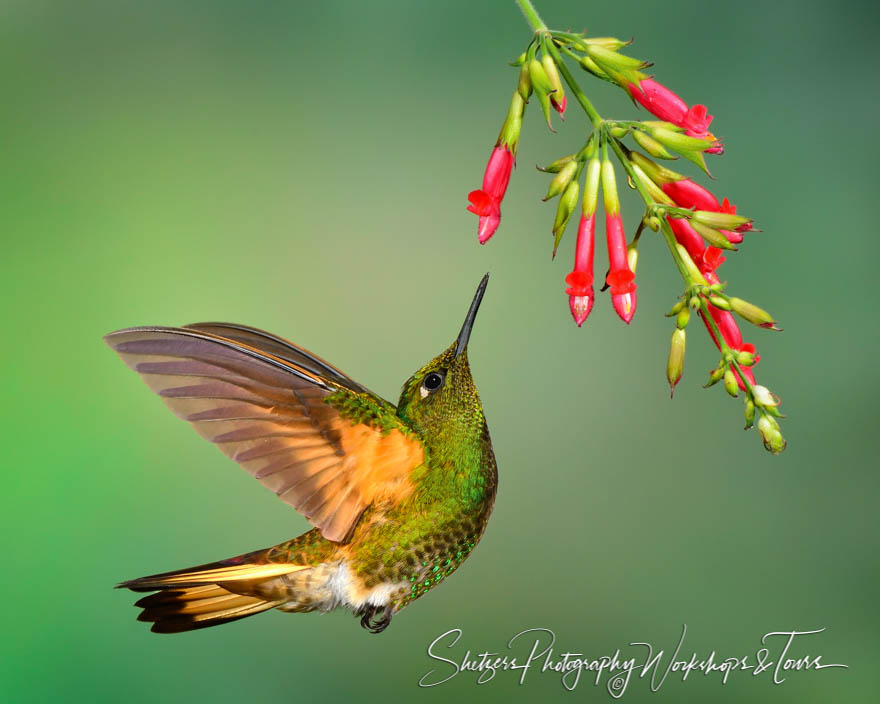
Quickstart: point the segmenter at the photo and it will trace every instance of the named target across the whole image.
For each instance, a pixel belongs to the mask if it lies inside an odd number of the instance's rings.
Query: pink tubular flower
[[[605,282],[609,285],[613,305],[619,316],[625,323],[629,324],[635,313],[637,301],[635,291],[637,287],[634,281],[635,275],[628,266],[627,249],[623,224],[620,213],[606,213],[606,235],[610,270]]]
[[[688,113],[688,106],[679,96],[661,84],[652,79],[648,78],[641,80],[638,84],[632,83],[627,84],[627,89],[631,96],[647,110],[660,119],[678,125],[683,121]]]
[[[566,292],[569,296],[570,311],[579,328],[590,314],[594,303],[593,272],[595,213],[588,216],[582,215],[578,230],[574,268],[572,272],[566,276],[565,281],[568,285]]]
[[[689,107],[686,102],[671,90],[651,78],[641,80],[638,84],[629,83],[625,86],[630,95],[647,110],[660,119],[685,129],[686,136],[702,139],[716,139],[708,129],[713,119],[705,105],[696,105]],[[717,154],[723,153],[723,145],[719,142],[705,151]]]
[[[665,194],[671,198],[679,207],[710,211],[719,211],[721,207],[716,197],[709,191],[699,184],[689,179],[685,178],[680,180],[662,183],[661,188]]]
[[[512,153],[506,143],[495,147],[488,163],[484,176],[482,189],[470,192],[468,198],[471,204],[466,209],[479,216],[478,237],[480,243],[484,244],[492,237],[500,222],[500,205],[508,185],[514,161]]]

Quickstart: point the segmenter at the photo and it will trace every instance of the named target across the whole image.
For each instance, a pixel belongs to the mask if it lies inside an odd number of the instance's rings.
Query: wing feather
[[[174,412],[288,504],[300,511],[330,540],[344,541],[367,506],[378,500],[399,500],[413,491],[408,474],[424,460],[422,446],[398,420],[393,406],[371,393],[320,358],[280,338],[252,328],[212,322],[181,328],[145,327],[113,332],[104,339]],[[352,422],[326,401],[330,394],[347,393],[352,399],[384,414],[382,428]]]

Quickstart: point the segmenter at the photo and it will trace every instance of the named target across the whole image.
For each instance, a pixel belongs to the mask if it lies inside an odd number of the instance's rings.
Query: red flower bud
[[[592,309],[594,301],[593,278],[594,235],[595,225],[595,213],[588,216],[581,215],[577,238],[574,269],[564,280],[568,285],[566,292],[569,296],[570,309],[576,324],[580,327],[589,315]]]

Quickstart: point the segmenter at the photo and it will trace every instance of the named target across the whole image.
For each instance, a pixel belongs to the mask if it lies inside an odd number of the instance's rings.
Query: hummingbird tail
[[[139,599],[134,605],[143,609],[137,620],[154,623],[151,630],[157,633],[176,633],[218,625],[240,619],[284,604],[285,600],[273,600],[270,589],[260,597],[261,585],[274,582],[277,577],[308,568],[304,566],[289,564],[231,564],[227,562],[219,562],[122,582],[116,587],[134,590],[157,592]]]

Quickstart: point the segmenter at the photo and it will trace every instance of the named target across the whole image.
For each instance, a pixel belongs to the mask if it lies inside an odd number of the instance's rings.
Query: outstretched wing
[[[316,356],[271,335],[245,327],[222,324],[203,324],[187,328],[143,327],[112,332],[104,338],[130,368],[136,371],[173,411],[287,503],[297,509],[330,540],[345,541],[367,505],[382,500],[399,501],[414,490],[408,475],[424,461],[422,446],[400,422],[392,405],[367,391]],[[238,339],[209,332],[223,328]]]

